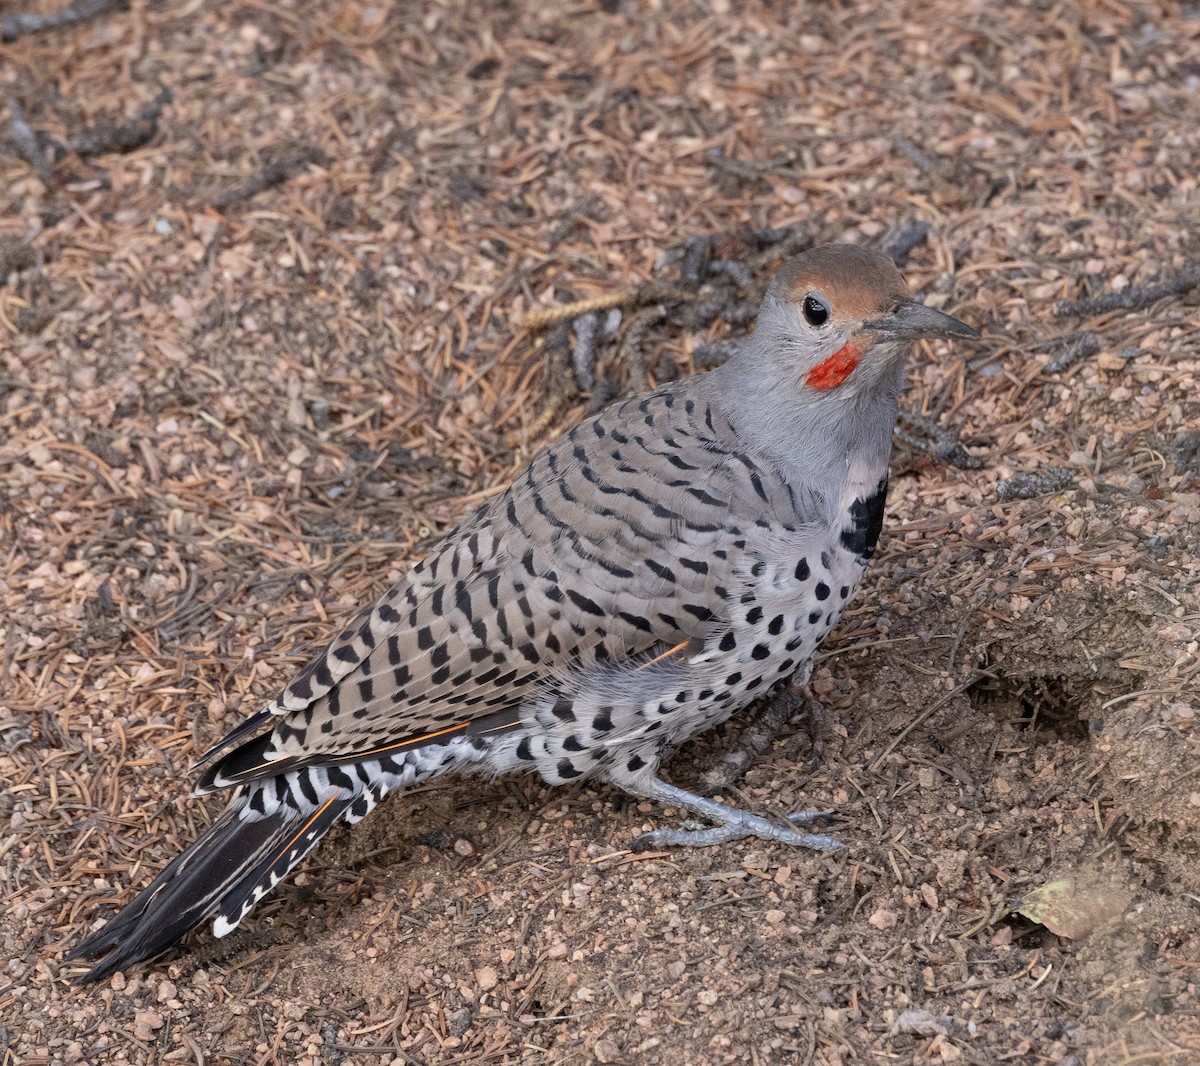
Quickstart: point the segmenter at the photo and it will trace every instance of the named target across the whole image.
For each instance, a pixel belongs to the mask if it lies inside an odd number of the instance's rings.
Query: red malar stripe
[[[844,383],[857,366],[861,358],[861,353],[852,343],[848,343],[823,362],[809,371],[805,378],[806,384],[815,389],[826,391],[837,387]]]

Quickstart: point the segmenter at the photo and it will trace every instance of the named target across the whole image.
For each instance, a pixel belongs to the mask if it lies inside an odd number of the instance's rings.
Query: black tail
[[[335,794],[306,816],[284,806],[274,814],[252,821],[241,817],[244,801],[226,811],[193,845],[169,864],[146,889],[95,933],[73,948],[66,960],[104,958],[76,982],[92,982],[163,953],[189,931],[215,915],[214,931],[223,936],[312,849],[353,803],[353,795]]]

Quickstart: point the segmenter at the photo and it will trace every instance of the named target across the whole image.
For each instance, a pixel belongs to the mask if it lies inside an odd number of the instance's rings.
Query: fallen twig
[[[589,416],[598,412],[619,395],[620,389],[617,381],[612,376],[606,376],[596,382],[589,398],[587,412]]]
[[[676,380],[679,376],[679,367],[668,351],[662,351],[654,369],[654,373],[656,385],[661,385],[669,381]]]
[[[41,304],[20,309],[16,317],[15,324],[20,331],[25,334],[33,334],[42,330],[62,311],[75,302],[76,292],[70,292],[55,299],[51,299]]]
[[[716,260],[709,263],[709,273],[715,275],[722,274],[730,278],[739,288],[748,289],[753,286],[753,273],[744,263],[734,260]]]
[[[271,928],[252,929],[239,928],[226,938],[218,940],[212,940],[198,944],[179,962],[181,979],[188,979],[199,969],[221,964],[239,955],[247,956],[254,952],[287,942],[278,930]]]
[[[51,166],[47,156],[43,139],[29,124],[19,101],[10,98],[7,103],[11,121],[9,142],[12,154],[28,163],[45,185],[51,182]]]
[[[754,228],[750,230],[750,235],[760,247],[768,247],[778,243],[786,238],[794,231],[794,227],[767,227],[763,228]]]
[[[644,344],[645,336],[649,329],[666,318],[667,312],[664,305],[658,304],[640,311],[631,322],[618,353],[618,359],[627,366],[631,388],[635,391],[641,391],[647,387],[647,371]]]
[[[680,285],[687,289],[695,289],[701,284],[707,274],[713,245],[713,237],[706,235],[698,235],[687,238],[684,245],[684,259],[680,271]]]
[[[798,156],[794,151],[788,150],[767,160],[753,161],[741,161],[728,156],[721,148],[715,147],[706,152],[705,161],[712,167],[745,179],[758,178],[769,172],[789,167],[797,162]]]
[[[929,173],[936,169],[936,163],[904,136],[895,136],[894,141],[895,145],[924,173]]]
[[[738,342],[721,342],[697,346],[692,353],[694,366],[698,369],[706,369],[722,365],[740,346]]]
[[[547,367],[547,383],[544,406],[527,425],[506,435],[509,447],[515,447],[524,440],[537,439],[564,414],[574,401],[574,392],[567,384],[571,361],[570,346],[571,329],[569,321],[564,320],[557,324],[544,340],[542,345]]]
[[[1099,351],[1101,344],[1099,337],[1091,331],[1085,331],[1058,338],[1062,346],[1058,354],[1054,356],[1046,366],[1046,372],[1058,373]]]
[[[685,310],[681,324],[688,330],[703,330],[718,318],[731,325],[747,325],[757,317],[758,305],[745,300],[738,299],[732,291],[725,289],[695,303]]]
[[[523,324],[529,330],[539,330],[566,321],[572,320],[586,313],[617,308],[641,307],[651,303],[670,302],[690,302],[695,295],[680,289],[651,282],[618,290],[556,307],[535,310],[527,313]]]
[[[1172,278],[1151,285],[1130,287],[1118,292],[1109,293],[1099,297],[1069,301],[1059,301],[1056,306],[1056,314],[1061,317],[1099,314],[1118,309],[1137,310],[1147,307],[1166,297],[1180,294],[1200,285],[1200,264],[1193,264],[1186,267]]]
[[[8,144],[13,154],[30,164],[44,183],[51,184],[53,164],[70,154],[85,158],[116,151],[130,151],[146,143],[155,136],[162,111],[172,98],[170,91],[164,88],[157,96],[126,121],[116,124],[102,122],[90,127],[60,143],[45,133],[32,129],[19,102],[12,98],[7,101],[11,122]]]
[[[216,194],[211,198],[210,203],[214,208],[223,209],[243,200],[249,199],[261,192],[285,182],[312,163],[323,165],[329,160],[319,149],[304,147],[266,164],[258,172],[236,187]]]
[[[153,138],[157,131],[158,123],[164,108],[173,99],[170,90],[163,88],[154,99],[144,106],[130,119],[115,125],[103,121],[68,139],[65,148],[82,158],[113,152],[127,152],[145,144]]]
[[[756,271],[768,264],[801,253],[814,245],[814,236],[805,223],[798,223],[793,226],[752,231],[752,235],[763,248],[746,262],[750,269]]]
[[[748,325],[756,320],[759,310],[759,305],[750,301],[742,300],[734,300],[726,303],[720,310],[720,318],[725,322],[731,325]]]
[[[931,453],[935,459],[960,469],[980,469],[984,465],[981,459],[968,453],[959,440],[957,431],[942,427],[932,420],[906,411],[899,411],[899,422],[919,430],[926,435],[924,439],[906,432],[898,426],[895,431],[896,435],[912,446]]]
[[[1048,467],[1035,472],[1018,474],[997,483],[996,490],[998,499],[1006,502],[1016,500],[1030,499],[1040,495],[1059,491],[1073,485],[1074,475],[1068,468]]]
[[[1173,441],[1171,447],[1171,454],[1177,469],[1181,472],[1187,473],[1192,472],[1200,474],[1200,430],[1182,434]]]
[[[74,0],[74,2],[54,11],[43,13],[18,13],[0,18],[0,40],[7,43],[24,36],[57,28],[74,25],[102,15],[128,9],[130,0]]]
[[[718,763],[703,774],[700,779],[703,789],[708,793],[719,792],[738,782],[753,763],[769,750],[786,725],[806,710],[806,700],[803,693],[789,686],[776,693],[770,700],[763,712],[749,722],[740,737],[736,749],[725,754]]]
[[[27,269],[37,262],[38,255],[37,251],[33,246],[18,239],[0,239],[0,282],[4,281],[12,273]]]
[[[594,218],[596,210],[601,206],[601,202],[596,196],[586,196],[576,206],[562,214],[558,223],[546,239],[547,249],[553,250],[561,243],[576,226],[581,225],[584,218]]]
[[[890,228],[880,239],[877,245],[879,251],[891,258],[898,267],[903,267],[912,251],[919,245],[925,241],[932,228],[930,223],[922,221],[910,221]]]

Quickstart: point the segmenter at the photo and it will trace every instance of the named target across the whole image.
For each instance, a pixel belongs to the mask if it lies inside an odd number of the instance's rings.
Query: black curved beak
[[[956,318],[945,313],[912,300],[906,300],[897,305],[893,310],[878,318],[864,322],[863,329],[879,332],[896,339],[913,339],[925,337],[956,337],[979,338],[978,331]]]

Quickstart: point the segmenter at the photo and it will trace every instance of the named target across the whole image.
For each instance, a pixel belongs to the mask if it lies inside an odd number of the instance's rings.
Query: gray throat
[[[903,360],[898,358],[874,380],[855,390],[818,393],[800,384],[781,382],[753,349],[753,337],[744,350],[705,379],[714,401],[758,459],[768,461],[798,493],[812,501],[825,500],[828,507],[837,507],[849,490],[872,489],[886,473],[904,376]]]

